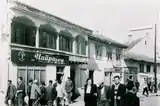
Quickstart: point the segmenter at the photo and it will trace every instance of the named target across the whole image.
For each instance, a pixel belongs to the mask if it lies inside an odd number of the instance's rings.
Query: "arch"
[[[65,30],[61,30],[59,34],[60,35],[68,36],[69,37],[73,38],[73,37],[72,33],[67,30],[66,28]]]
[[[29,26],[36,27],[35,23],[29,18],[25,16],[20,16],[16,17],[13,17],[12,22],[16,22],[24,24]]]
[[[85,37],[81,35],[77,35],[75,39],[77,41],[83,42],[87,43],[87,39]]]
[[[57,33],[57,32],[56,28],[53,27],[49,24],[44,24],[40,25],[39,29],[41,30],[45,30],[50,32],[54,32]]]

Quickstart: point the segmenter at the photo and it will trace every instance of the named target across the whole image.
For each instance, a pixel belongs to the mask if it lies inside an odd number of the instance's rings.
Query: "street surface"
[[[140,106],[160,106],[160,96],[155,96],[155,94],[152,94],[148,97],[142,96],[140,92],[138,95],[140,99]],[[69,106],[84,106],[83,97],[82,96],[78,98],[75,103],[73,103]],[[5,106],[4,101],[4,94],[0,93],[0,106]]]

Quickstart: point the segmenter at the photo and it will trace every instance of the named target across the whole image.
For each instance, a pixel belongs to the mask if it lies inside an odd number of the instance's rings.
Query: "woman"
[[[46,91],[45,84],[44,82],[41,82],[40,87],[41,93],[42,95],[40,101],[41,106],[43,106],[47,105],[47,101],[45,99],[46,94],[45,96]]]
[[[86,84],[84,88],[84,98],[85,106],[97,106],[97,89],[96,85],[93,84],[92,79],[88,78],[86,82]]]

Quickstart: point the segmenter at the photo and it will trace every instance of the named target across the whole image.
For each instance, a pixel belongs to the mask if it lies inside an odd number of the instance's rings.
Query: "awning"
[[[113,69],[113,67],[112,62],[107,61],[103,60],[101,60],[89,59],[88,62],[88,69],[91,70],[100,70]]]

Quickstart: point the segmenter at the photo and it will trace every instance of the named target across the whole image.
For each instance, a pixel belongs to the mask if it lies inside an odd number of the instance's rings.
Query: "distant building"
[[[105,81],[106,86],[107,85],[111,85],[112,84],[112,80],[113,76],[118,75],[122,77],[122,83],[123,81],[123,70],[124,70],[123,66],[124,62],[123,55],[123,49],[127,48],[127,46],[123,44],[117,42],[111,39],[97,33],[94,33],[88,37],[89,42],[88,47],[88,74],[90,78],[93,78],[94,83],[97,84],[101,81]]]
[[[133,76],[134,80],[138,79],[140,82],[142,84],[145,77],[149,77],[153,79],[154,77],[154,45],[151,39],[150,40],[151,35],[145,35],[147,36],[140,37],[136,39],[132,39],[128,44],[128,48],[125,50],[124,55],[125,59],[124,57],[126,68],[125,70],[126,76],[125,80],[126,79],[130,76]],[[159,60],[157,55],[157,76],[159,76],[160,78],[160,58]],[[158,77],[158,83],[160,79]],[[131,37],[130,35],[129,37]]]

